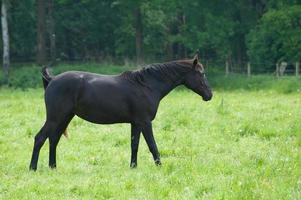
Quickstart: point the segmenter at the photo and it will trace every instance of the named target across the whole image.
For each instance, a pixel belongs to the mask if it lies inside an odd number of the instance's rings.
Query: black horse
[[[42,73],[43,82],[45,90],[45,100],[47,116],[46,121],[44,125],[35,137],[30,169],[36,170],[40,150],[47,138],[49,138],[49,167],[56,168],[56,148],[61,136],[65,131],[69,123],[75,115],[90,122],[100,124],[131,123],[131,158],[130,167],[137,167],[137,156],[140,134],[142,132],[156,165],[161,165],[160,157],[153,134],[152,127],[152,121],[155,117],[161,99],[177,86],[182,84],[201,96],[205,101],[209,101],[212,97],[212,93],[205,76],[203,66],[198,60],[198,54],[193,59],[176,61],[158,64],[152,64],[146,67],[136,71],[128,71],[118,75],[101,75],[92,73],[73,71],[63,73],[54,77],[48,73],[47,68],[43,68]]]

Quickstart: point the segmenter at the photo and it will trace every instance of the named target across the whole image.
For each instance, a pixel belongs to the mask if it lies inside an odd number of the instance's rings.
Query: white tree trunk
[[[3,48],[3,65],[4,75],[7,82],[8,78],[8,74],[10,62],[9,55],[9,35],[8,31],[7,14],[7,8],[6,1],[4,0],[2,0],[1,13],[1,20],[2,30]]]

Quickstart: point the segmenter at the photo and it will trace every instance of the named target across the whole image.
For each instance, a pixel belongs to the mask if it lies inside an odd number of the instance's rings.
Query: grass
[[[28,168],[32,150],[34,136],[42,126],[45,116],[42,89],[15,90],[3,87],[0,91],[0,199],[301,199],[301,93],[295,90],[288,93],[267,89],[259,91],[247,90],[215,90],[213,100],[207,103],[202,101],[200,97],[188,90],[176,89],[161,102],[157,116],[153,123],[155,135],[162,159],[163,166],[156,167],[142,137],[138,155],[138,168],[133,170],[129,168],[130,154],[130,128],[128,124],[106,125],[95,125],[77,118],[72,121],[68,129],[70,139],[62,138],[58,147],[58,167],[55,171],[48,168],[48,142],[42,147],[37,173],[29,172]]]

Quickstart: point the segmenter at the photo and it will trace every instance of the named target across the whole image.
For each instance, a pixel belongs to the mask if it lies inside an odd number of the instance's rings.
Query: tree
[[[120,10],[119,14],[119,18],[122,23],[117,29],[116,34],[117,32],[117,42],[116,40],[117,52],[120,54],[122,54],[127,57],[135,57],[138,64],[140,64],[143,62],[144,44],[144,18],[145,14],[142,9],[146,2],[142,0],[125,0],[121,1],[116,1],[115,11]]]
[[[12,62],[20,62],[37,60],[39,64],[45,64],[48,54],[53,62],[58,58],[62,60],[78,60],[113,61],[122,64],[123,58],[139,62],[156,62],[187,57],[199,49],[203,62],[209,61],[212,65],[222,66],[226,59],[232,60],[233,64],[237,63],[237,67],[243,67],[243,63],[250,58],[251,63],[267,60],[273,62],[282,56],[283,52],[287,58],[296,59],[293,55],[298,55],[295,50],[299,48],[300,43],[297,37],[299,28],[298,15],[291,7],[301,4],[300,0],[231,0],[216,2],[217,1],[169,0],[114,0],[110,1],[88,0],[9,0],[10,53]],[[285,20],[297,24],[295,30],[289,26],[288,30],[283,24],[276,23]],[[280,29],[284,30],[280,33],[276,32]]]
[[[47,28],[50,44],[50,54],[51,62],[53,65],[56,61],[56,37],[54,27],[55,26],[53,16],[53,6],[54,0],[48,0],[48,8],[47,23],[48,27]]]
[[[37,44],[36,33],[36,5],[35,0],[21,0],[23,1],[15,0],[9,0],[9,18],[8,20],[9,24],[10,46],[10,62],[32,62],[36,60],[36,48]]]
[[[287,61],[294,62],[301,60],[301,37],[300,39],[301,31],[301,5],[295,5],[276,10],[272,9],[264,14],[260,22],[256,28],[252,30],[248,37],[248,46],[249,50],[248,53],[250,57],[253,62],[262,63],[270,63],[271,68],[275,63],[283,61]]]
[[[40,65],[44,65],[46,62],[46,38],[45,40],[46,34],[46,1],[44,0],[37,0],[37,64]]]
[[[7,2],[6,0],[2,0],[1,13],[2,34],[3,44],[3,66],[5,82],[9,81],[8,80],[9,70],[10,61],[9,54],[9,35],[8,30],[7,13]]]
[[[136,58],[137,64],[141,64],[143,61],[143,27],[142,20],[141,9],[139,4],[137,4],[134,10],[134,15],[135,23],[134,27],[135,27],[136,47]]]

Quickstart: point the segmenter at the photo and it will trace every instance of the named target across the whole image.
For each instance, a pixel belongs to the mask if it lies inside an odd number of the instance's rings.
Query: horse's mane
[[[178,61],[174,61],[163,63],[156,63],[148,65],[140,69],[132,71],[127,71],[122,73],[121,76],[131,81],[134,81],[142,85],[144,85],[144,80],[148,78],[149,77],[151,77],[168,82],[173,81],[181,75],[191,70],[192,62],[189,60],[182,60]]]

